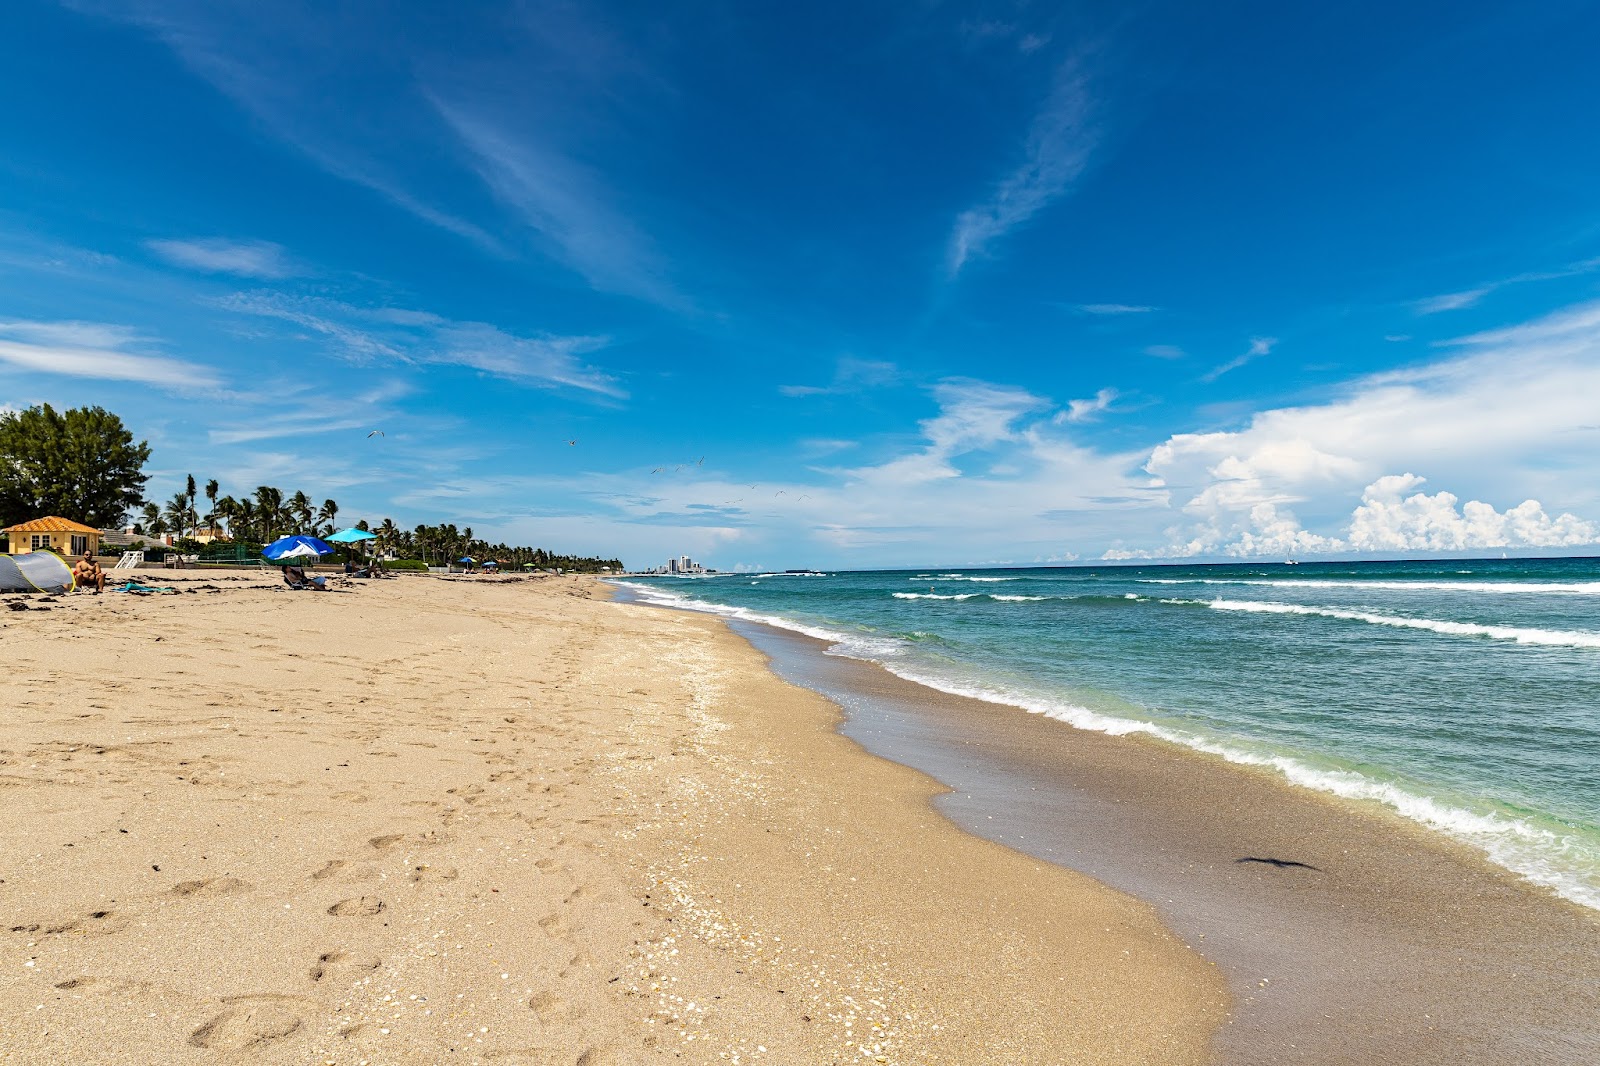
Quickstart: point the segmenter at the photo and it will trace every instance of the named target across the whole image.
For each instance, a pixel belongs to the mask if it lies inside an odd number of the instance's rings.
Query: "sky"
[[[990,3],[644,4],[11,0],[0,17],[0,407],[103,405],[152,446],[148,496],[165,501],[189,473],[240,496],[265,483],[339,501],[341,518],[469,525],[479,537],[652,565],[684,553],[719,568],[843,568],[1473,552],[1594,553],[1600,534],[1600,67],[1600,10],[1590,3]]]

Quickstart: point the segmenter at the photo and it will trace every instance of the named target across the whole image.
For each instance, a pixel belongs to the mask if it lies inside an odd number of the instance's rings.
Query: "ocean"
[[[1271,768],[1298,785],[1377,804],[1482,849],[1493,861],[1575,902],[1600,910],[1600,559],[1562,559],[931,570],[633,578],[618,582],[646,601],[772,625],[827,640],[830,653],[876,662],[901,677],[950,693],[1017,707],[1076,727],[1113,734],[1144,732],[1231,760]]]

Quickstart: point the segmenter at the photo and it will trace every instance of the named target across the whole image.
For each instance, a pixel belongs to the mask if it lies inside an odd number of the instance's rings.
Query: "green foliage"
[[[396,559],[394,560],[383,560],[380,565],[383,570],[427,571],[427,564],[420,560],[414,559]]]
[[[77,408],[59,412],[46,404],[0,414],[0,524],[9,525],[48,515],[56,515],[99,528],[120,527],[128,511],[139,504],[147,477],[142,469],[150,454],[147,442],[136,443],[119,418],[99,407]]]

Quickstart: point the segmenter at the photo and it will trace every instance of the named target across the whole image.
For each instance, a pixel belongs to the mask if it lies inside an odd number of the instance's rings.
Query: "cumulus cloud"
[[[1426,479],[1409,473],[1382,477],[1367,487],[1350,520],[1348,545],[1358,551],[1453,551],[1477,548],[1535,547],[1567,547],[1600,542],[1600,525],[1566,513],[1551,518],[1537,500],[1527,500],[1502,512],[1482,501],[1469,501],[1458,508],[1458,497],[1444,490],[1431,495],[1416,490]]]

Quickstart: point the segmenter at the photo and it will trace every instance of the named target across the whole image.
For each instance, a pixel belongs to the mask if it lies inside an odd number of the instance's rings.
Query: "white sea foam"
[[[1518,593],[1551,593],[1600,595],[1600,582],[1435,581],[1415,580],[1368,580],[1222,579],[1196,578],[1192,579],[1135,579],[1140,583],[1175,585],[1191,584],[1260,586],[1265,587],[1345,589],[1359,590],[1372,589],[1407,591],[1451,591],[1499,594]]]
[[[1270,602],[1225,600],[1209,601],[1166,601],[1162,602],[1201,604],[1215,610],[1292,615],[1318,616],[1384,626],[1422,630],[1453,636],[1478,636],[1524,644],[1581,648],[1600,648],[1600,633],[1580,631],[1565,631],[1406,617],[1359,611]]]
[[[919,576],[906,579],[911,581],[928,580],[940,580],[963,581],[987,583],[1004,582],[1023,580],[1019,577],[964,576],[960,575],[940,575],[937,579],[930,578],[926,575]]]
[[[924,599],[931,600],[967,600],[984,594],[980,593],[950,594],[893,592],[892,596],[899,599],[918,600]]]
[[[1018,708],[1083,729],[1115,736],[1144,733],[1237,763],[1273,769],[1294,784],[1355,800],[1381,803],[1405,817],[1482,849],[1494,862],[1578,904],[1600,910],[1600,857],[1581,841],[1502,813],[1474,811],[1349,770],[1318,768],[1291,757],[1252,750],[1244,746],[1147,721],[1105,713],[1061,700],[969,680],[952,678],[908,658],[912,646],[898,639],[844,633],[735,607],[706,603],[650,586],[615,580],[650,602],[761,623],[831,642],[826,653],[877,663],[903,679],[946,693]],[[1167,602],[1213,606],[1209,601],[1163,600]]]
[[[997,601],[1015,602],[1032,601],[1042,601],[1059,597],[1038,596],[1026,595],[1010,595],[1009,594],[990,594],[990,598]]]

